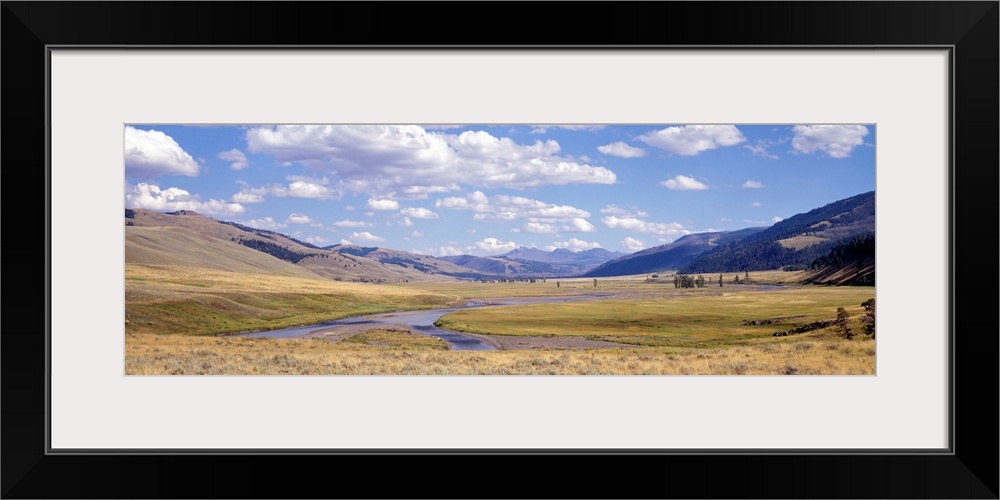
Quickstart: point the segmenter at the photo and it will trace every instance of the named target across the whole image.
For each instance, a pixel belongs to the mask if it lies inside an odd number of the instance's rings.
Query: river
[[[434,322],[443,315],[458,310],[471,308],[536,303],[551,303],[599,299],[611,297],[611,295],[581,295],[575,296],[511,299],[500,299],[484,301],[471,301],[465,306],[459,307],[383,313],[353,317],[310,325],[244,334],[239,336],[251,337],[293,338],[304,336],[316,331],[344,325],[381,324],[405,324],[412,328],[414,332],[439,338],[447,343],[451,350],[495,350],[495,347],[477,338],[434,326]]]

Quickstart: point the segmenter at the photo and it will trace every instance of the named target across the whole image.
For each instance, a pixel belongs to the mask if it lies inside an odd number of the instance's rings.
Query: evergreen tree
[[[835,323],[840,331],[843,338],[850,341],[854,335],[850,330],[848,321],[849,319],[849,315],[843,307],[838,307]]]

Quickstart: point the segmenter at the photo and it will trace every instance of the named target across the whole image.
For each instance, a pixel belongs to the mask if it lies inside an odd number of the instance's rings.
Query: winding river
[[[434,322],[444,314],[463,309],[534,303],[552,303],[572,301],[593,300],[607,298],[612,295],[581,295],[554,298],[512,299],[504,299],[484,301],[470,301],[466,306],[458,307],[384,313],[353,317],[310,325],[244,334],[239,335],[246,337],[263,337],[286,338],[302,337],[316,331],[339,326],[373,324],[407,324],[414,332],[439,338],[447,343],[451,350],[495,350],[495,347],[477,338],[434,326]]]

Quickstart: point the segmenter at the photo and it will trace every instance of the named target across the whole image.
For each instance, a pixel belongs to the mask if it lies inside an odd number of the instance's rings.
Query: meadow
[[[771,286],[796,274],[777,271],[752,275],[753,284],[676,289],[670,276],[634,276],[593,279],[570,279],[506,283],[453,282],[388,284],[345,283],[296,277],[279,277],[130,265],[126,267],[125,374],[222,374],[481,375],[594,374],[602,375],[681,374],[751,375],[870,374],[875,373],[875,340],[861,334],[862,302],[874,296],[874,287]],[[452,351],[439,339],[410,332],[377,327],[335,339],[282,339],[218,336],[225,333],[280,328],[375,312],[455,306],[469,299],[484,302],[518,299],[544,302],[460,310],[444,315],[437,323],[442,327],[498,341],[494,345],[529,347],[494,351]],[[835,324],[781,337],[773,334],[835,318],[838,306],[850,313],[849,326],[858,336],[852,340],[842,339]],[[531,339],[581,339],[616,343],[611,348],[584,349],[527,341]]]

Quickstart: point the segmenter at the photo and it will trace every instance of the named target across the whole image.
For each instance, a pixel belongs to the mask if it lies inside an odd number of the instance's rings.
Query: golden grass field
[[[853,340],[840,339],[833,327],[778,338],[770,334],[816,320],[833,320],[838,306],[851,313],[851,329],[860,334],[861,302],[874,296],[874,287],[786,287],[770,289],[753,285],[676,289],[668,275],[652,281],[645,276],[599,278],[595,288],[592,279],[548,280],[544,283],[472,283],[466,282],[386,284],[351,283],[295,276],[260,275],[206,269],[128,264],[126,270],[125,374],[414,374],[493,375],[582,374],[627,375],[650,374],[873,374],[875,370],[875,340],[860,335]],[[608,296],[594,301],[518,305],[464,310],[446,315],[440,321],[446,327],[491,335],[605,339],[623,344],[620,348],[477,351],[449,351],[440,339],[377,327],[340,340],[218,337],[224,333],[274,329],[384,311],[453,306],[472,298],[539,297],[548,300],[591,294]],[[798,273],[774,271],[750,274],[755,284],[791,282]],[[741,325],[742,320],[776,319],[772,325]]]

